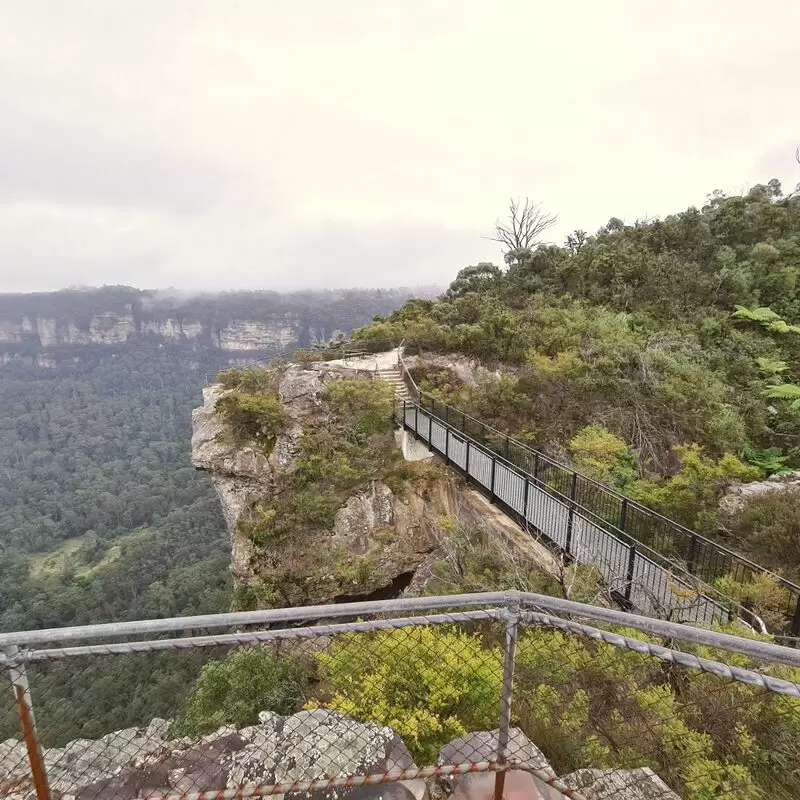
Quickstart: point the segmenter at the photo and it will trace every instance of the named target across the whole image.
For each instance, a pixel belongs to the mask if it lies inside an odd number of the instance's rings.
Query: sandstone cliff
[[[305,334],[311,344],[336,336],[343,331],[333,328],[321,330],[314,328],[304,332],[301,317],[296,314],[272,315],[272,319],[233,319],[223,325],[204,323],[198,319],[170,317],[164,319],[141,317],[130,310],[126,313],[104,312],[95,314],[82,324],[70,319],[45,316],[23,316],[20,321],[0,320],[0,345],[21,344],[44,348],[68,345],[112,345],[125,343],[142,336],[153,336],[172,342],[201,343],[227,351],[278,349],[294,344]]]
[[[330,384],[347,379],[372,380],[371,373],[324,364],[289,365],[276,376],[276,390],[285,414],[285,424],[268,453],[258,442],[240,443],[230,437],[225,419],[217,410],[217,402],[228,393],[219,383],[204,390],[204,405],[193,412],[192,460],[195,467],[209,472],[221,503],[231,540],[233,581],[238,590],[251,589],[259,603],[296,604],[326,602],[358,596],[391,596],[401,591],[434,547],[432,528],[440,518],[456,513],[457,478],[428,463],[402,465],[401,478],[387,482],[378,472],[341,499],[329,528],[316,525],[261,546],[243,530],[242,519],[254,505],[274,500],[298,466],[298,457],[309,431],[335,424],[326,397]],[[389,452],[382,456],[384,474],[403,459],[391,433],[391,423],[387,418]]]

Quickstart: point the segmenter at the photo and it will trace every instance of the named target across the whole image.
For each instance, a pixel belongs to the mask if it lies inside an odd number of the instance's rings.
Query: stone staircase
[[[398,364],[390,366],[379,366],[376,376],[378,379],[383,380],[390,384],[394,390],[397,400],[401,402],[403,401],[412,402],[413,399],[403,379],[401,370]]]

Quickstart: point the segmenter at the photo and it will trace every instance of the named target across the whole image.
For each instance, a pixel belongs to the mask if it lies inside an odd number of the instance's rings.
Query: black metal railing
[[[434,415],[430,410],[415,403],[406,403],[399,412],[398,421],[472,483],[509,516],[553,548],[568,555],[571,560],[594,567],[603,579],[612,596],[627,607],[649,615],[710,625],[731,620],[738,612],[734,603],[710,587],[705,586],[679,566],[583,506],[572,497],[547,484],[544,472],[538,478]],[[571,480],[568,492],[578,483]]]
[[[768,574],[787,592],[787,628],[793,636],[800,636],[800,586],[770,571],[716,542],[636,502],[469,415],[421,391],[418,406],[452,429],[459,432],[526,475],[536,484],[566,503],[574,505],[630,546],[640,546],[654,562],[668,563],[673,573],[685,575],[708,586],[720,577],[729,576],[738,583],[746,583],[757,575]]]

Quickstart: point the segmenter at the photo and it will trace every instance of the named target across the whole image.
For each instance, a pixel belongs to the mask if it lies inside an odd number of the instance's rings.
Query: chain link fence
[[[107,800],[114,798],[225,798],[263,796],[409,800],[516,798],[741,800],[800,797],[800,652],[774,644],[542,596],[509,592],[252,612],[0,635],[0,676],[8,699],[0,705],[0,799]],[[152,695],[131,678],[145,672],[153,676]]]

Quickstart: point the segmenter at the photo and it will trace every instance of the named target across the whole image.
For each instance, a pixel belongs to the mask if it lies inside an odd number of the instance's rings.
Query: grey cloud
[[[225,201],[228,193],[241,187],[245,177],[236,169],[163,147],[160,149],[127,139],[121,131],[116,139],[101,131],[80,125],[80,121],[67,123],[11,109],[4,116],[9,122],[0,128],[0,201],[37,201],[102,205],[177,213],[195,213]]]
[[[309,0],[305,3],[108,0],[0,0],[0,291],[108,282],[193,288],[340,286],[445,283],[465,264],[502,258],[497,247],[483,239],[511,195],[529,195],[560,216],[554,240],[577,226],[592,232],[614,215],[625,219],[661,215],[701,202],[715,188],[731,191],[777,176],[790,189],[800,178],[792,153],[800,138],[800,105],[796,103],[796,39],[800,7],[794,0],[777,0],[753,13],[751,4],[738,0],[727,3],[724,25],[715,6],[679,0],[644,15],[638,0],[544,4],[512,0],[493,6],[482,0],[383,2]]]

